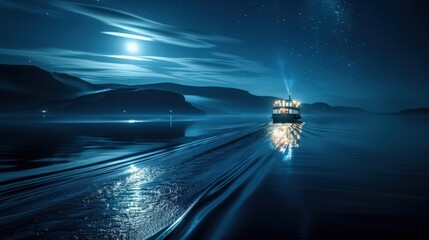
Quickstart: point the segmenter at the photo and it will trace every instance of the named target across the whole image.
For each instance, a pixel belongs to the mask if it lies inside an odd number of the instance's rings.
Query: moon
[[[126,48],[128,52],[133,54],[138,53],[139,49],[139,45],[137,43],[133,42],[129,42],[126,44]]]

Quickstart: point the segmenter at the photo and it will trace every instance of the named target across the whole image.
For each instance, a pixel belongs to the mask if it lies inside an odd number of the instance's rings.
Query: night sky
[[[347,1],[329,0],[227,1],[174,1],[136,0],[128,1],[106,0],[76,1],[0,0],[0,62],[12,64],[33,64],[47,70],[68,73],[94,83],[143,84],[157,82],[173,82],[182,84],[202,86],[219,86],[241,88],[257,95],[286,96],[288,87],[295,98],[308,103],[322,101],[334,105],[356,106],[382,112],[414,107],[429,107],[429,6],[425,1],[363,0]]]

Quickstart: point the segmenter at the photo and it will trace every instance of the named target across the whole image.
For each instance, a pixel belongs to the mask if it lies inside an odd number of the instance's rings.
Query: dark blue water
[[[429,118],[388,116],[348,117],[330,116],[324,117],[304,116],[304,124],[269,124],[269,118],[228,118],[182,119],[171,124],[167,121],[92,121],[74,121],[2,122],[0,126],[0,238],[5,239],[140,239],[150,238],[239,239],[427,239],[429,222]]]

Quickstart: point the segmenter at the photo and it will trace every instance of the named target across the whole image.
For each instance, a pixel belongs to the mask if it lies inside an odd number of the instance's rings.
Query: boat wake
[[[22,191],[24,195],[14,195],[0,205],[8,219],[0,219],[11,231],[3,231],[2,239],[31,237],[35,234],[40,237],[49,239],[72,238],[147,239],[202,237],[221,238],[232,224],[237,212],[243,203],[259,185],[275,162],[290,154],[293,148],[297,147],[301,125],[286,124],[274,125],[261,124],[261,125],[231,130],[185,143],[162,148],[152,152],[129,154],[125,157],[117,157],[102,164],[89,165],[84,168],[34,179],[34,187],[46,180],[52,183],[37,188],[33,191]],[[55,180],[78,173],[92,174],[93,182],[82,174],[82,182],[71,184],[63,181],[61,187],[55,188]],[[9,209],[22,209],[30,202],[38,202],[32,209],[21,213]],[[24,187],[24,180],[14,184],[20,184]],[[13,188],[7,188],[8,193],[11,194]],[[62,197],[52,198],[55,194]]]

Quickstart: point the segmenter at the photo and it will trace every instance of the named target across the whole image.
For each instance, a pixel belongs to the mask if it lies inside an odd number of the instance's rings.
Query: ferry
[[[279,99],[274,102],[273,107],[272,117],[273,123],[289,123],[300,122],[301,117],[300,112],[300,103],[292,100],[290,95],[289,94],[289,99]]]

